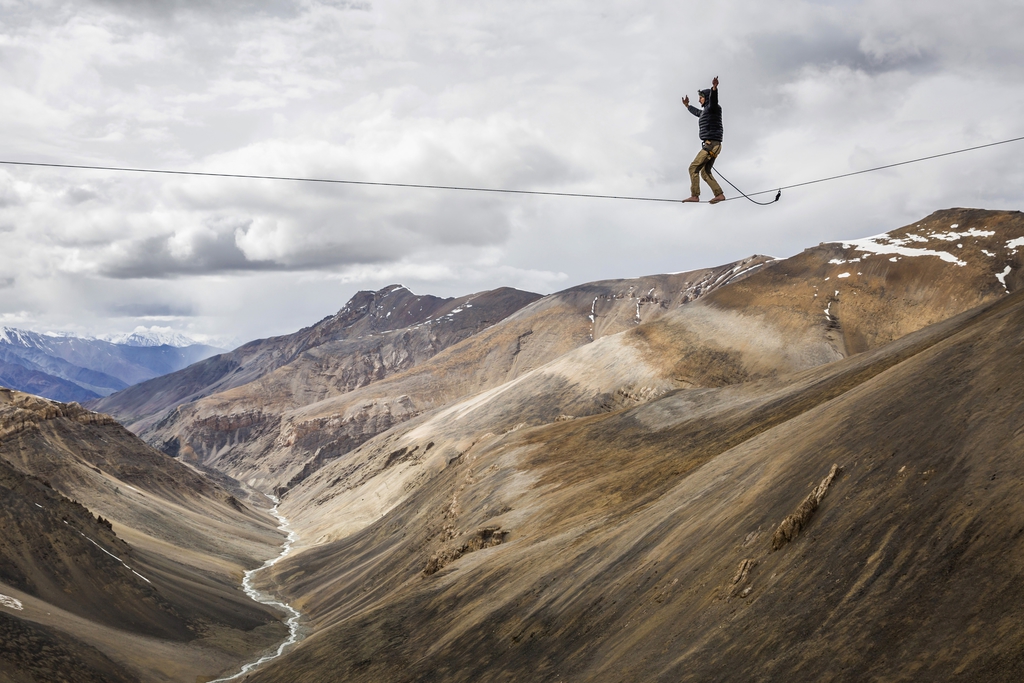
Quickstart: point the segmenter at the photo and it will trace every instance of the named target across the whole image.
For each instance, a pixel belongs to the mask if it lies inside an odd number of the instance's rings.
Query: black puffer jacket
[[[718,89],[711,89],[706,99],[702,110],[690,104],[688,108],[691,113],[699,117],[699,134],[701,140],[709,140],[721,142],[723,138],[722,110],[718,102]]]

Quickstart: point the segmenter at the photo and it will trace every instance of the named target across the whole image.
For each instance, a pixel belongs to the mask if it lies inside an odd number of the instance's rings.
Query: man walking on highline
[[[708,203],[713,204],[723,201],[725,197],[721,187],[711,173],[715,159],[720,154],[723,135],[722,110],[718,102],[718,77],[713,77],[712,88],[698,91],[701,109],[690,105],[688,95],[682,98],[683,103],[693,115],[699,117],[699,133],[703,146],[689,168],[691,183],[691,196],[682,202],[699,202],[700,186],[699,179],[703,177],[715,195]]]

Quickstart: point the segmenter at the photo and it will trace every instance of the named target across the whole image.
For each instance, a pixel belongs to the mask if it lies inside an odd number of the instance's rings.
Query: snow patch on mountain
[[[948,252],[914,248],[906,246],[908,242],[916,243],[929,241],[917,235],[909,234],[904,238],[891,238],[887,233],[859,240],[843,241],[842,246],[847,249],[854,248],[858,251],[880,254],[894,254],[906,257],[929,256],[936,256],[945,261],[962,267],[968,264],[961,260]]]
[[[995,231],[985,231],[972,228],[972,229],[962,232],[953,231],[942,233],[930,233],[929,236],[935,239],[952,242],[967,237],[989,237],[995,235]]]
[[[0,343],[18,347],[46,350],[51,349],[53,340],[85,341],[83,342],[98,341],[134,347],[153,347],[166,345],[178,348],[184,348],[207,342],[197,340],[178,332],[170,327],[151,326],[153,327],[138,326],[131,333],[108,334],[92,337],[57,331],[37,332],[9,327],[0,327]]]
[[[1011,266],[1007,265],[1005,269],[1002,273],[996,274],[995,276],[1003,286],[1005,291],[1009,294],[1009,290],[1006,283],[1006,276],[1010,274],[1012,270]]]
[[[15,328],[3,327],[0,330],[0,343],[4,343],[16,346],[27,347],[32,346],[31,341],[27,334],[22,331]]]
[[[23,604],[18,600],[12,597],[0,594],[0,605],[7,608],[20,611],[23,610]]]

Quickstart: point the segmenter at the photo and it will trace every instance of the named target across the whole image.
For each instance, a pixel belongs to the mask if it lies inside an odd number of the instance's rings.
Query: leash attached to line
[[[753,203],[758,205],[765,206],[778,202],[781,197],[781,187],[777,192],[776,196],[772,201],[766,202],[759,202],[751,198],[751,197],[744,193],[730,181],[717,169],[712,165],[711,170],[716,173],[727,183],[744,197]]]

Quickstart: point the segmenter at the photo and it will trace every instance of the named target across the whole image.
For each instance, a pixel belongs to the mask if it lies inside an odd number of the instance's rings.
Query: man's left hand
[[[712,84],[713,89],[717,89],[719,82],[718,78],[716,75],[713,79]]]

